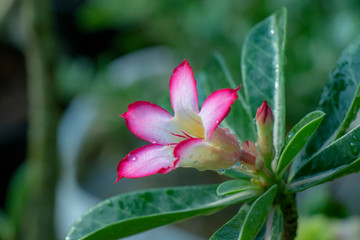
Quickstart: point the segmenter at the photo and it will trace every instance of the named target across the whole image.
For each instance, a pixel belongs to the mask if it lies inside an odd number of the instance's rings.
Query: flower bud
[[[269,168],[271,164],[271,160],[272,160],[274,156],[273,137],[273,131],[274,117],[271,108],[268,106],[267,101],[264,101],[262,105],[258,108],[256,116],[257,131],[258,137],[258,143],[261,155],[262,155],[265,160],[267,168],[268,167]]]

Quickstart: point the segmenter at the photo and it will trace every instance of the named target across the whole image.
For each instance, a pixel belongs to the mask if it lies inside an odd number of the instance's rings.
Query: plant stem
[[[282,240],[291,240],[295,239],[297,230],[297,226],[298,216],[296,202],[296,195],[294,194],[281,194],[278,199],[279,201],[280,207],[282,211],[284,219],[283,233]]]
[[[53,32],[53,24],[51,1],[47,0],[24,0],[21,2],[23,22],[26,30],[25,41],[25,53],[27,73],[29,104],[28,122],[29,120],[27,172],[30,174],[30,188],[20,231],[21,239],[32,240],[44,240],[55,239],[54,222],[54,213],[55,191],[56,181],[58,173],[58,164],[56,148],[56,133],[58,114],[59,110],[57,104],[55,90],[55,75],[54,70],[56,63],[56,44]]]

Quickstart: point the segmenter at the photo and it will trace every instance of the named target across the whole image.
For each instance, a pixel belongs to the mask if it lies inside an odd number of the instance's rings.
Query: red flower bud
[[[262,105],[258,108],[256,116],[257,131],[258,137],[258,147],[259,145],[260,152],[264,159],[266,167],[267,166],[270,170],[271,168],[271,162],[274,156],[273,135],[273,131],[274,117],[271,109],[267,103],[267,101],[264,101]]]
[[[259,123],[261,125],[273,125],[274,119],[274,117],[271,109],[267,103],[266,99],[261,106],[257,109],[256,120],[256,121],[259,127]]]

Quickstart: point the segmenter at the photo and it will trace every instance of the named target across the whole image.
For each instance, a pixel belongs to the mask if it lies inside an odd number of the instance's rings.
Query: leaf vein
[[[274,81],[271,77],[267,76],[269,75],[267,74],[253,62],[249,59],[251,58],[246,58],[246,61],[255,69],[266,79],[271,83],[275,82]]]
[[[254,43],[256,42],[250,41],[249,42],[250,44],[258,50],[270,58],[272,57],[272,54],[267,51],[258,44]]]

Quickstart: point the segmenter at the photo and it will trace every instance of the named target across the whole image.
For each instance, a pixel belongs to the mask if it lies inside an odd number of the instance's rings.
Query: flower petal
[[[174,150],[174,155],[178,160],[177,165],[181,167],[189,167],[196,168],[199,170],[215,170],[224,169],[228,168],[232,166],[237,162],[238,158],[238,154],[233,152],[225,151],[219,146],[214,145],[208,142],[198,138],[193,138],[182,142],[177,145]]]
[[[121,115],[119,115],[125,118],[126,124],[130,131],[139,138],[152,143],[157,143],[162,145],[181,142],[180,141],[184,139],[172,134],[175,133],[181,133],[176,121],[172,121],[173,116],[164,109],[156,105],[149,102],[142,101],[138,101],[128,106],[128,111]]]
[[[117,169],[118,177],[115,183],[119,180],[124,177],[129,178],[138,178],[147,176],[152,175],[158,173],[166,173],[176,168],[176,160],[173,154],[173,147],[168,146],[164,146],[157,144],[153,144],[151,145],[147,145],[132,151],[123,159],[119,163]]]
[[[192,69],[186,60],[185,60],[174,70],[170,80],[170,94],[171,104],[175,114],[175,116],[179,115],[186,116],[192,116],[195,112],[195,114],[199,113],[198,100],[197,90],[196,86],[197,84],[195,79],[193,73]]]
[[[218,90],[214,92],[207,98],[202,106],[201,110],[199,114],[202,120],[205,131],[205,139],[208,140],[210,139],[213,131],[228,114],[231,106],[237,98],[237,91],[241,88],[239,87],[235,89],[224,89]]]

